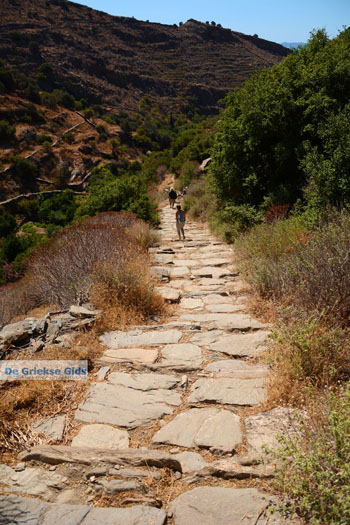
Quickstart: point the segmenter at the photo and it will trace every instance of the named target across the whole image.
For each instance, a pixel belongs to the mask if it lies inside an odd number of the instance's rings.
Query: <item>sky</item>
[[[191,18],[201,21],[214,21],[231,30],[251,35],[256,34],[261,38],[276,42],[307,42],[310,36],[310,32],[316,29],[325,28],[330,38],[335,37],[344,27],[350,25],[350,0],[177,0],[173,1],[165,0],[73,0],[77,3],[114,15],[132,17],[141,20],[166,24],[172,24],[186,21]]]

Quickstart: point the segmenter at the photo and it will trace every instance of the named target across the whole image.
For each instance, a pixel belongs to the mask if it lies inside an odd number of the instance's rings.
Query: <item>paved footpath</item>
[[[265,492],[266,480],[273,476],[273,465],[262,464],[263,444],[275,445],[277,433],[288,430],[291,415],[287,409],[279,408],[263,413],[259,408],[265,399],[269,368],[258,361],[270,327],[249,316],[246,307],[246,298],[233,261],[233,252],[229,246],[216,240],[208,231],[189,221],[186,226],[187,240],[176,241],[174,210],[167,207],[162,210],[161,246],[152,249],[153,273],[159,293],[172,304],[170,318],[163,324],[132,327],[127,331],[116,331],[104,334],[101,338],[106,347],[99,376],[76,411],[75,418],[82,426],[70,445],[40,445],[20,454],[20,464],[14,469],[3,466],[2,479],[12,494],[0,497],[0,524],[113,524],[236,525],[295,524],[267,511],[276,498]],[[91,507],[102,496],[104,507]]]

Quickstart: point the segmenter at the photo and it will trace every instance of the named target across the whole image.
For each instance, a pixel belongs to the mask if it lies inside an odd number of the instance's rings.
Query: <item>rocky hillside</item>
[[[124,110],[138,108],[140,99],[146,95],[154,98],[168,108],[180,109],[189,104],[199,107],[205,113],[215,112],[218,100],[234,87],[239,86],[251,71],[271,66],[288,54],[288,50],[281,45],[232,31],[216,25],[190,20],[183,24],[174,26],[145,22],[130,18],[113,16],[64,0],[2,0],[0,7],[2,38],[0,42],[0,56],[8,66],[18,68],[28,76],[37,71],[41,64],[47,63],[52,66],[56,81],[77,98],[88,97],[91,103],[106,103]]]
[[[119,142],[122,133],[119,126],[109,124],[96,117],[89,119],[82,113],[58,105],[53,110],[41,104],[34,105],[27,99],[21,97],[16,94],[0,95],[0,122],[2,132],[6,122],[10,121],[14,126],[6,126],[10,137],[0,139],[0,204],[9,199],[22,194],[56,191],[67,187],[75,191],[81,192],[85,189],[89,175],[95,166],[114,158],[113,151],[113,139]]]

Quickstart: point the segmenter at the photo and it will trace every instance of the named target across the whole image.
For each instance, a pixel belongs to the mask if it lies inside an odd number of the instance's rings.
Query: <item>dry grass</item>
[[[130,226],[127,231],[135,240],[139,246],[143,246],[144,248],[148,248],[160,242],[160,234],[156,231],[150,228],[148,224],[138,221]]]
[[[155,291],[149,273],[148,259],[145,253],[141,254],[135,259],[133,250],[127,259],[124,259],[123,264],[116,266],[109,263],[98,265],[94,274],[94,281],[90,292],[90,296],[95,306],[104,313],[97,322],[96,329],[101,332],[122,327],[129,324],[137,324],[147,321],[150,316],[159,315],[164,309],[164,300]]]
[[[95,370],[94,361],[102,352],[102,348],[97,339],[94,330],[87,332],[82,332],[73,346],[67,350],[55,345],[47,346],[39,353],[32,354],[29,350],[16,350],[12,352],[11,359],[42,360],[57,360],[61,359],[74,360],[88,360],[89,376],[87,381],[19,381],[3,383],[0,388],[0,451],[10,461],[13,454],[19,451],[39,443],[47,443],[48,439],[31,429],[31,425],[37,418],[50,417],[60,414],[66,415],[66,426],[64,440],[69,432],[71,426],[69,422],[73,417],[73,413],[84,396]]]
[[[304,406],[307,400],[310,387],[315,389],[321,393],[324,389],[335,388],[342,382],[348,380],[350,376],[350,346],[348,334],[338,329],[331,328],[324,319],[312,316],[306,319],[293,313],[292,317],[286,322],[281,322],[279,327],[272,335],[271,343],[268,355],[269,362],[273,365],[273,372],[270,383],[269,392],[269,401],[276,404],[287,404]]]
[[[96,268],[108,262],[110,266],[115,265],[119,270],[123,265],[128,266],[130,259],[136,260],[140,257],[143,263],[148,266],[144,252],[146,247],[156,240],[152,231],[132,214],[126,213],[109,212],[97,215],[65,229],[53,237],[51,241],[37,248],[32,255],[28,263],[26,276],[21,281],[2,287],[0,295],[0,327],[11,321],[14,316],[23,314],[44,304],[57,304],[61,307],[68,307],[80,300],[86,301],[93,281]]]

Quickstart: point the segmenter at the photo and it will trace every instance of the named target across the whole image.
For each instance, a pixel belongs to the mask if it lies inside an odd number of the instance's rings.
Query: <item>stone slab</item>
[[[86,505],[74,505],[51,503],[44,503],[37,499],[12,496],[0,496],[0,503],[1,525],[51,525],[55,524],[74,525],[113,525],[117,524],[130,525],[164,525],[166,521],[166,515],[164,511],[147,505],[136,505],[126,508],[92,508]]]
[[[203,457],[198,453],[193,452],[189,451],[185,451],[180,453],[179,453],[174,456],[180,461],[182,469],[182,473],[188,473],[192,472],[197,471],[205,467],[207,464]]]
[[[265,382],[263,378],[251,379],[245,379],[227,378],[222,378],[211,379],[204,378],[198,379],[192,386],[191,390],[192,392],[188,400],[191,403],[199,403],[199,402],[249,406],[254,406],[264,401],[265,397],[265,390],[264,386]]]
[[[181,296],[181,292],[178,290],[172,288],[166,287],[156,287],[155,289],[157,293],[162,296],[164,300],[169,302],[171,303],[175,303],[179,302]]]
[[[233,298],[227,295],[215,294],[208,294],[202,298],[203,302],[207,305],[222,304],[233,304]]]
[[[267,330],[258,330],[246,333],[237,333],[224,336],[211,344],[210,349],[216,352],[220,352],[235,357],[255,357],[261,354],[264,350],[264,344],[269,333]]]
[[[157,330],[144,332],[142,330],[120,331],[115,331],[106,333],[100,337],[102,343],[111,348],[115,348],[127,346],[155,346],[163,344],[170,344],[179,342],[183,334],[178,330],[174,330],[158,331]]]
[[[262,323],[245,314],[241,314],[237,313],[229,314],[216,313],[202,314],[190,313],[192,314],[184,314],[180,316],[180,319],[194,322],[195,323],[209,323],[214,322],[218,328],[220,328],[232,331],[237,330],[241,330],[243,331],[263,329],[268,327],[268,325]]]
[[[204,370],[208,373],[213,374],[217,377],[228,377],[245,379],[254,378],[260,378],[265,377],[270,373],[270,369],[267,365],[251,364],[245,361],[236,359],[227,359],[225,360],[217,361],[213,362],[206,366]]]
[[[170,510],[174,517],[174,525],[212,525],[216,523],[223,525],[262,525],[266,523],[266,518],[263,514],[264,509],[268,507],[269,503],[269,496],[264,494],[253,488],[241,489],[237,489],[201,486],[194,489],[179,496],[171,503]]]
[[[163,265],[167,265],[172,264],[174,259],[174,255],[170,254],[166,254],[162,253],[164,254],[155,254],[153,258],[155,264]]]
[[[61,415],[46,419],[41,418],[33,423],[32,427],[35,432],[41,433],[50,439],[57,441],[62,440],[65,428],[65,416]]]
[[[150,391],[160,389],[173,389],[180,381],[176,376],[170,375],[150,373],[138,374],[130,374],[122,372],[114,372],[109,375],[108,380],[109,383],[116,386],[122,386],[137,390]]]
[[[109,424],[122,427],[131,428],[147,424],[151,421],[172,413],[175,406],[179,406],[182,402],[180,394],[168,389],[178,382],[177,378],[156,374],[126,374],[117,372],[109,375],[108,383],[96,383],[91,386],[86,398],[80,405],[75,415],[76,420],[84,422]]]
[[[198,269],[194,269],[192,270],[192,274],[197,277],[212,278],[219,279],[225,276],[230,275],[231,275],[231,271],[228,269],[223,268],[219,268],[215,266],[208,266]]]
[[[228,452],[232,452],[235,448],[242,440],[242,435],[240,427],[240,418],[236,415],[229,411],[215,408],[194,408],[179,414],[171,421],[159,430],[152,438],[152,442],[157,444],[176,445],[188,448],[196,448],[194,447],[207,448]]]
[[[150,274],[155,280],[159,281],[168,282],[169,280],[169,274],[168,269],[167,267],[153,266],[150,270]]]
[[[191,339],[191,343],[200,345],[201,346],[206,346],[211,345],[217,341],[223,336],[224,332],[221,330],[212,330],[210,331],[200,331],[194,335]]]
[[[190,298],[183,298],[181,301],[180,306],[181,304],[181,308],[193,310],[196,309],[202,309],[204,305],[203,301],[202,300],[198,298],[194,299]]]
[[[201,350],[198,346],[189,343],[181,344],[182,343],[174,345],[168,345],[162,349],[160,362],[155,365],[155,368],[166,368],[178,371],[190,371],[199,369],[203,363],[204,359]]]
[[[92,447],[104,449],[110,448],[111,449],[125,449],[129,447],[129,436],[127,431],[117,429],[108,425],[98,424],[92,424],[90,425],[84,425],[76,436],[72,439],[72,446],[81,447]]]
[[[56,472],[52,472],[35,467],[28,467],[23,470],[18,472],[6,465],[0,465],[0,476],[1,482],[6,486],[2,489],[6,492],[10,492],[33,495],[34,496],[39,496],[45,499],[49,499],[52,495],[54,490],[66,488],[67,478],[62,476]]]
[[[231,304],[228,303],[207,305],[206,306],[207,311],[213,313],[231,313],[238,312],[244,309],[244,305],[234,304],[231,301]]]
[[[162,468],[166,467],[177,471],[181,471],[181,464],[178,459],[174,456],[158,450],[142,448],[136,449],[116,450],[92,448],[87,448],[58,445],[49,445],[43,446],[39,445],[32,448],[19,454],[19,459],[23,461],[38,461],[44,463],[53,465],[67,463],[87,465],[106,464],[112,466],[117,464],[136,467],[143,466]]]
[[[188,267],[179,267],[175,266],[177,267],[171,268],[169,270],[169,274],[172,279],[181,278],[182,278],[189,275],[190,273],[190,271]]]
[[[134,348],[125,348],[109,349],[105,351],[102,357],[98,359],[99,363],[134,363],[146,365],[150,365],[156,361],[158,357],[158,351],[154,349]]]

